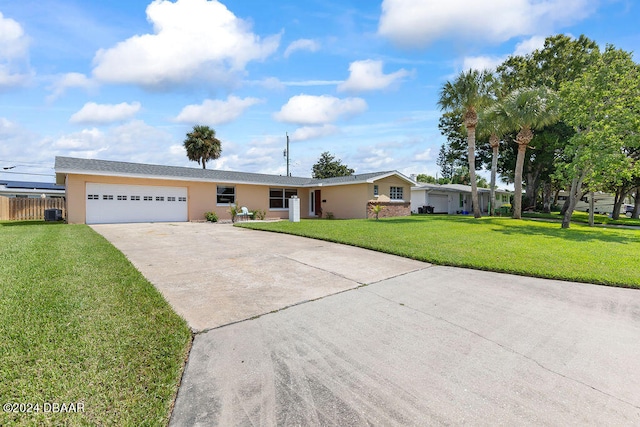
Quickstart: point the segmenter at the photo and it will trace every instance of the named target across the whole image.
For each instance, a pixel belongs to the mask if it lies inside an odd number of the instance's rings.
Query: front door
[[[322,215],[321,198],[321,192],[319,189],[314,191],[315,195],[314,193],[315,199],[315,215],[319,217]]]
[[[310,192],[309,205],[309,216],[321,216],[321,190],[313,190]]]

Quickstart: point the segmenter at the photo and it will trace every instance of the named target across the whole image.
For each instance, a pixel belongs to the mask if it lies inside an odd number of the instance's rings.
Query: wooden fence
[[[61,209],[63,218],[66,218],[66,213],[65,200],[62,198],[14,198],[0,197],[0,220],[44,220],[46,209]]]

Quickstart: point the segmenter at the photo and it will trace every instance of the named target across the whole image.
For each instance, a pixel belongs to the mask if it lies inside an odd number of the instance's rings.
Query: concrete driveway
[[[196,335],[171,420],[172,426],[391,425],[640,425],[640,291],[538,279],[424,264],[353,248],[294,237],[207,224],[136,224],[94,226],[134,262],[196,330],[206,330]],[[208,299],[205,304],[189,293]],[[249,307],[223,307],[241,304]]]
[[[112,224],[92,225],[93,229],[100,233],[121,250],[142,274],[157,287],[178,314],[182,315],[195,333],[247,319],[297,304],[428,267],[429,264],[352,247],[287,235],[259,232],[234,227],[230,224],[190,223],[144,223],[140,224]]]

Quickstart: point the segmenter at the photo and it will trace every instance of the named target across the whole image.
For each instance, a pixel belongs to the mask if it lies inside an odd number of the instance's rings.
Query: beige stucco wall
[[[403,187],[403,200],[406,202],[410,201],[411,191],[411,185],[399,177],[391,176],[386,178],[378,180],[373,183],[314,187],[313,189],[321,191],[321,199],[327,201],[322,203],[323,216],[326,216],[327,212],[331,212],[336,219],[355,218],[367,218],[367,206],[369,201],[375,199],[374,192],[374,185],[378,185],[378,197],[389,198],[390,190],[390,186]],[[308,198],[306,202],[303,212],[308,212]],[[308,197],[309,192],[306,191]]]
[[[403,187],[403,200],[406,202],[410,201],[411,195],[411,185],[402,179],[396,176],[391,176],[386,178],[379,180],[374,183],[378,185],[379,196],[384,196],[389,197],[390,193],[390,187]],[[373,183],[371,186],[371,191],[369,199],[373,199]]]
[[[204,220],[204,212],[215,211],[221,220],[230,219],[229,205],[217,205],[216,201],[217,183],[175,180],[69,174],[66,181],[67,219],[69,223],[86,223],[86,183],[124,184],[135,185],[187,187],[188,197],[188,221]],[[310,202],[309,198],[311,190],[321,190],[323,215],[331,211],[335,218],[367,218],[367,201],[374,199],[374,184],[364,183],[350,185],[322,186],[311,188],[297,188],[297,193],[300,200],[300,213],[302,218],[310,218],[309,206]],[[246,206],[251,212],[258,209],[265,210],[267,218],[288,218],[288,210],[269,209],[269,186],[242,184],[236,184],[236,202],[241,206]],[[375,182],[379,188],[379,195],[388,197],[390,186],[400,186],[404,188],[403,195],[405,202],[410,199],[410,185],[398,177],[388,177]]]
[[[221,220],[230,219],[229,205],[217,205],[216,201],[217,183],[211,182],[201,182],[174,180],[117,177],[70,174],[66,182],[67,217],[68,223],[86,223],[86,183],[125,184],[133,185],[166,186],[187,187],[188,201],[188,221],[204,220],[204,213],[210,211],[216,212]],[[241,206],[245,206],[251,211],[258,209],[265,210],[267,218],[288,218],[288,210],[269,210],[269,186],[241,184],[236,184],[236,201]],[[308,198],[309,192],[307,188],[298,190],[298,195],[301,199],[301,217],[308,217]]]
[[[332,213],[335,219],[356,218],[366,218],[366,205],[368,198],[368,190],[369,184],[356,184],[352,185],[345,185],[322,187],[316,187],[315,190],[321,190],[322,210],[323,217],[326,217],[327,213]],[[305,209],[308,213],[308,200]]]
[[[71,174],[67,178],[66,187],[67,209],[67,221],[70,223],[85,223],[86,219],[86,183],[123,184],[153,186],[165,186],[186,187],[188,200],[188,220],[195,220],[204,219],[204,212],[211,209],[215,203],[215,197],[216,187],[214,183],[196,182],[157,179],[135,178]]]

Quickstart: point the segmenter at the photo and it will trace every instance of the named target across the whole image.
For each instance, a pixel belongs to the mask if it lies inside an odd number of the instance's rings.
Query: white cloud
[[[327,124],[320,126],[307,126],[301,127],[295,130],[291,135],[290,141],[294,142],[297,141],[302,141],[326,136],[334,134],[340,130],[336,126]]]
[[[319,51],[320,45],[317,41],[309,39],[299,39],[289,44],[284,53],[284,57],[287,58],[294,52],[303,50],[313,52]]]
[[[428,161],[432,160],[431,152],[431,148],[427,148],[427,149],[421,152],[419,152],[414,155],[414,159],[420,161]]]
[[[78,132],[62,136],[56,140],[54,142],[53,146],[58,149],[67,150],[71,150],[74,152],[95,150],[99,146],[106,145],[107,143],[104,133],[96,128],[84,129]]]
[[[48,88],[52,93],[47,97],[47,101],[51,102],[57,99],[65,93],[68,88],[80,88],[88,90],[95,88],[97,85],[84,74],[72,72],[60,76],[56,78],[52,85]]]
[[[472,69],[481,71],[486,70],[492,71],[501,64],[508,58],[508,54],[503,56],[477,56],[465,57],[463,61],[463,70],[467,70]],[[517,44],[512,55],[521,56],[529,54],[538,49],[543,49],[546,37],[542,36],[533,36]]]
[[[583,19],[595,10],[597,4],[588,0],[503,0],[481,1],[460,0],[436,1],[412,0],[383,0],[378,30],[379,34],[390,39],[397,44],[406,47],[423,47],[440,38],[453,38],[465,40],[485,40],[493,42],[502,42],[516,36],[547,33],[559,26],[566,25]]]
[[[462,69],[467,70],[471,69],[480,71],[485,70],[492,71],[505,60],[508,56],[471,56],[469,57],[464,57]]]
[[[362,165],[363,170],[369,170],[367,171],[386,169],[393,167],[396,162],[391,151],[378,147],[366,147],[362,146],[357,148],[358,153],[355,159],[358,164]]]
[[[115,83],[133,83],[150,87],[161,87],[169,84],[184,83],[196,78],[217,82],[226,82],[242,71],[249,61],[264,59],[273,53],[279,45],[280,35],[269,36],[263,39],[251,32],[249,24],[238,18],[222,4],[215,0],[155,0],[147,8],[147,20],[153,24],[154,34],[135,35],[111,48],[98,51],[95,56],[93,74],[100,81]]]
[[[338,91],[346,91],[357,92],[384,89],[396,82],[409,75],[409,71],[402,69],[390,74],[384,74],[382,69],[383,67],[383,62],[378,60],[364,60],[352,62],[349,67],[350,74],[349,78],[338,86]]]
[[[269,90],[280,90],[285,89],[286,86],[276,77],[268,77],[261,80],[255,80],[245,82],[251,85],[257,85]]]
[[[329,86],[338,85],[344,82],[341,80],[306,80],[302,81],[288,81],[282,82],[283,85],[288,86],[299,86],[303,87],[314,86]]]
[[[525,40],[524,40],[516,45],[515,52],[514,50],[514,55],[522,56],[531,53],[536,50],[544,48],[544,45],[546,37],[544,36],[534,36],[530,38]]]
[[[327,95],[317,96],[301,94],[290,98],[286,104],[282,106],[281,110],[274,114],[274,118],[279,121],[304,125],[316,125],[332,123],[342,117],[354,116],[363,112],[367,109],[367,104],[362,98],[349,98],[341,99]]]
[[[186,151],[183,145],[179,145],[178,144],[174,145],[171,145],[169,148],[169,152],[173,155],[181,155],[186,156]]]
[[[141,106],[139,102],[114,104],[99,104],[92,102],[88,102],[77,112],[72,115],[70,119],[70,123],[93,124],[104,124],[127,120],[132,118],[140,110]]]
[[[218,100],[205,100],[201,105],[191,105],[185,106],[175,119],[177,122],[188,123],[203,123],[213,125],[228,123],[236,119],[248,108],[263,101],[259,99],[249,97],[242,99],[235,96],[229,96],[226,101]]]
[[[29,40],[20,24],[16,21],[10,18],[5,18],[0,11],[0,89],[24,85],[30,78],[33,74],[28,65],[28,58]]]
[[[3,117],[0,117],[0,135],[3,135],[9,133],[15,128],[15,124]]]
[[[95,128],[90,128],[62,136],[56,139],[44,141],[43,146],[55,149],[50,155],[65,155],[84,158],[97,158],[146,163],[171,164],[177,160],[184,163],[186,159],[184,153],[175,149],[175,139],[165,131],[151,126],[140,120],[133,120],[121,125],[115,126],[103,131]]]

